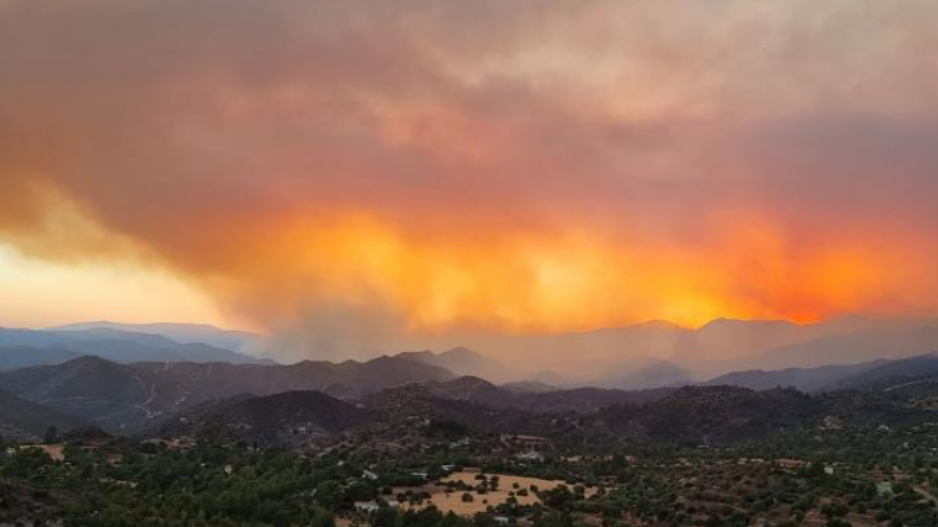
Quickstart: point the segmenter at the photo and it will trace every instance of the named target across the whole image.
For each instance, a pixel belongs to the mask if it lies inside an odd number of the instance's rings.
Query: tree
[[[315,497],[318,503],[327,509],[333,511],[337,509],[342,504],[342,489],[338,482],[334,480],[326,480],[319,484],[315,490]]]
[[[381,506],[375,513],[372,522],[373,527],[395,527],[397,518],[397,512],[393,509],[387,506]]]
[[[58,439],[58,431],[56,426],[51,426],[46,429],[44,439],[44,443],[49,444],[56,443]]]
[[[360,501],[366,501],[376,499],[378,495],[378,493],[375,487],[362,481],[356,481],[350,485],[344,490],[343,494],[345,502]]]

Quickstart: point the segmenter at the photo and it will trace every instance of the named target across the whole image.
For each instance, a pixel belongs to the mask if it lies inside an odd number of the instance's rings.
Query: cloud
[[[929,1],[724,1],[703,3],[592,1],[359,2],[276,0],[75,0],[7,0],[0,3],[0,236],[27,252],[51,259],[118,257],[167,266],[208,291],[231,312],[271,329],[308,328],[303,346],[325,352],[372,349],[377,341],[405,341],[408,334],[456,331],[565,331],[663,317],[694,325],[714,316],[817,318],[844,312],[934,311],[938,282],[928,271],[936,264],[935,155],[938,64],[928,58],[938,39],[938,9]],[[79,212],[98,242],[83,236],[44,236],[42,226],[67,209]]]

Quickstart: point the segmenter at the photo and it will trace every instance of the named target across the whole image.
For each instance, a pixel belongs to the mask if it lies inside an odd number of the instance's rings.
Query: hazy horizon
[[[135,339],[136,332],[163,336],[180,343],[202,343],[254,357],[272,359],[284,365],[310,360],[340,363],[348,360],[363,361],[403,353],[428,351],[445,358],[450,350],[466,348],[485,358],[483,364],[471,359],[454,359],[456,371],[473,371],[475,375],[499,382],[548,379],[557,385],[595,386],[649,382],[678,383],[704,381],[733,371],[764,370],[859,364],[938,353],[938,318],[874,318],[858,316],[844,316],[804,325],[780,320],[717,319],[695,329],[658,321],[575,333],[553,334],[454,334],[402,341],[390,339],[373,348],[351,349],[297,335],[262,335],[202,324],[154,322],[141,324],[106,321],[88,321],[43,328],[21,328],[38,332],[111,328],[133,332],[125,337],[102,337],[108,339]],[[30,345],[29,337],[0,336],[0,342]],[[195,356],[181,360],[203,360]],[[123,360],[119,353],[111,359]]]

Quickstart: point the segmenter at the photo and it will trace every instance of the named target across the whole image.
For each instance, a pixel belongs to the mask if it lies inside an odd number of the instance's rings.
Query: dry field
[[[495,476],[499,478],[498,490],[494,491],[489,490],[484,494],[479,494],[473,490],[468,492],[473,496],[473,502],[463,502],[462,497],[465,492],[456,490],[451,492],[445,485],[451,481],[461,481],[470,486],[475,486],[479,482],[475,477],[481,473],[473,468],[460,472],[454,473],[441,480],[439,484],[432,484],[418,489],[429,492],[431,496],[430,500],[424,502],[423,506],[434,505],[444,513],[451,511],[459,515],[467,516],[480,512],[484,512],[488,506],[495,506],[506,502],[513,491],[519,504],[525,505],[537,503],[539,498],[530,491],[531,486],[535,486],[540,490],[550,490],[566,483],[562,481],[556,481],[500,474],[484,474],[488,477]],[[522,489],[528,490],[528,496],[519,496],[516,492]],[[587,496],[596,490],[587,489]]]

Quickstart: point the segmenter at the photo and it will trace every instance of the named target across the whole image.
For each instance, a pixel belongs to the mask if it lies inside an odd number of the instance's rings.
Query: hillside
[[[0,347],[0,371],[10,370],[40,365],[54,365],[64,363],[82,356],[82,354],[74,351],[52,348],[40,348],[28,346],[9,346],[7,347]]]
[[[730,372],[700,384],[706,386],[730,385],[758,390],[765,390],[780,387],[793,387],[806,392],[811,392],[827,388],[844,380],[876,368],[888,362],[884,360],[859,364],[822,366],[814,368],[791,368],[780,370],[753,370]]]
[[[529,393],[518,396],[520,407],[529,411],[544,413],[583,413],[588,414],[613,405],[641,405],[656,401],[671,394],[676,388],[662,388],[631,390],[624,390],[593,388],[586,387],[540,393]]]
[[[453,379],[453,374],[439,368],[406,360],[383,357],[365,362],[347,361],[339,364],[308,361],[288,366],[238,365],[223,363],[144,363],[128,365],[114,363],[92,356],[86,356],[61,365],[36,367],[0,373],[0,388],[26,399],[93,422],[112,432],[133,432],[203,403],[248,393],[260,396],[296,390],[318,390],[342,397],[353,398],[389,387],[415,381],[443,381]]]
[[[224,401],[172,420],[162,427],[160,434],[168,436],[188,435],[218,441],[243,440],[271,444],[298,446],[296,442],[320,435],[330,435],[373,422],[374,418],[368,411],[360,409],[350,404],[316,391],[291,391],[268,396]]]
[[[364,362],[348,361],[337,363],[322,361],[305,361],[291,365],[262,366],[258,365],[206,364],[183,363],[168,365],[157,363],[136,364],[134,368],[177,382],[200,394],[200,399],[223,398],[242,393],[265,395],[287,391],[314,390],[345,398],[355,398],[361,395],[404,383],[429,380],[442,381],[453,379],[453,374],[440,368],[407,360],[384,356]]]
[[[467,399],[445,399],[438,388],[419,383],[386,390],[367,396],[362,402],[385,422],[405,424],[416,418],[433,422],[452,422],[468,432],[496,434],[525,434],[546,437],[558,445],[590,445],[604,448],[623,441],[719,446],[762,440],[797,431],[817,431],[829,425],[866,433],[881,426],[907,426],[935,421],[938,380],[934,378],[903,386],[901,390],[860,392],[848,391],[811,395],[792,389],[753,390],[730,386],[688,387],[673,390],[641,403],[612,404],[586,412],[538,412],[513,406],[495,407]]]
[[[822,406],[816,399],[795,390],[777,390],[757,391],[741,388],[723,386],[719,387],[685,387],[665,398],[640,406],[615,406],[601,411],[597,417],[616,435],[670,442],[710,444],[717,445],[764,437],[795,427],[813,425],[823,414]]]
[[[133,432],[148,422],[176,411],[186,403],[186,389],[177,383],[127,365],[118,364],[93,356],[84,356],[61,365],[33,367],[0,374],[0,388],[28,400],[98,425],[111,432]]]
[[[510,367],[501,362],[482,354],[464,347],[457,347],[438,354],[430,351],[414,352],[406,352],[395,355],[396,358],[403,358],[442,368],[461,376],[469,376],[480,377],[496,383],[500,383],[519,380],[525,377],[525,373]]]
[[[619,404],[642,404],[663,398],[674,390],[667,388],[634,391],[596,388],[582,388],[536,392],[516,392],[506,388],[497,386],[483,379],[467,376],[444,382],[425,382],[420,385],[427,395],[438,399],[462,401],[497,409],[511,409],[536,413],[575,413],[588,414],[608,406]]]
[[[0,391],[0,437],[7,440],[37,440],[43,438],[48,428],[53,426],[63,432],[82,425],[81,421],[73,417],[67,416],[36,404],[24,400],[8,393]]]
[[[833,382],[826,388],[833,390],[856,389],[869,389],[897,384],[924,377],[929,377],[938,374],[938,354],[925,354],[904,359],[886,362],[875,367],[838,380],[837,382]]]

